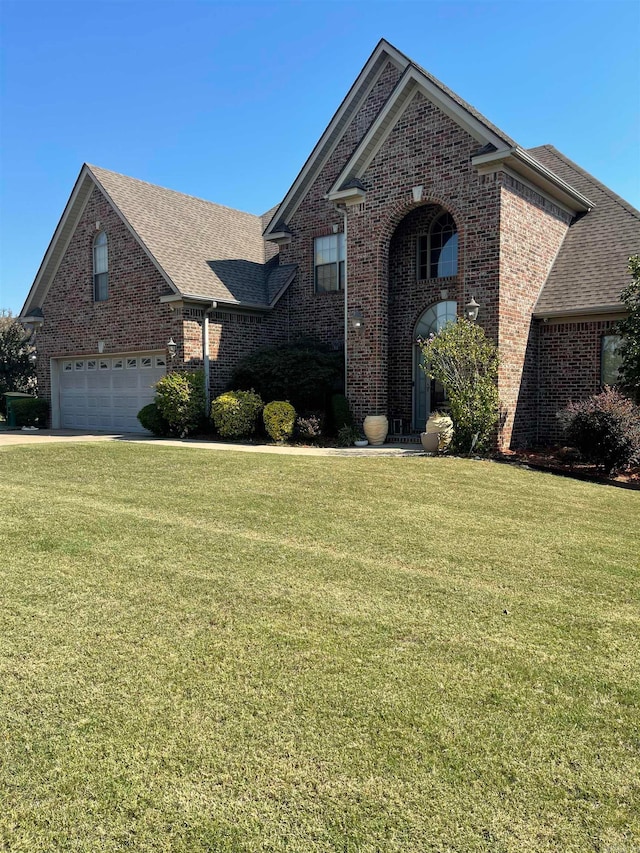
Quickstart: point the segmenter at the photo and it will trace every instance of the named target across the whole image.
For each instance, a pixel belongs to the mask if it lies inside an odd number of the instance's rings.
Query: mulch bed
[[[625,488],[640,490],[640,466],[610,475],[606,475],[598,466],[577,461],[572,461],[566,458],[567,454],[567,448],[548,448],[537,450],[509,451],[502,452],[496,457],[498,461],[522,465],[534,469],[572,478]]]

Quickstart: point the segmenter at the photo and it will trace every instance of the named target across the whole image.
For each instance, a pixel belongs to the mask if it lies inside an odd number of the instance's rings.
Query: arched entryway
[[[429,415],[433,411],[441,407],[445,400],[444,391],[440,383],[428,378],[423,370],[424,358],[423,353],[418,343],[418,339],[427,339],[430,335],[438,332],[448,323],[456,321],[457,313],[457,302],[450,300],[443,300],[429,307],[420,317],[415,327],[413,341],[413,427],[417,430],[424,430],[424,426]]]
[[[388,412],[392,428],[396,432],[401,428],[404,433],[423,431],[430,411],[439,401],[439,390],[428,385],[420,364],[421,354],[416,344],[417,337],[425,336],[440,329],[445,323],[456,318],[457,306],[461,298],[463,272],[460,261],[459,232],[454,215],[439,204],[427,202],[409,211],[397,225],[389,244],[388,313]]]

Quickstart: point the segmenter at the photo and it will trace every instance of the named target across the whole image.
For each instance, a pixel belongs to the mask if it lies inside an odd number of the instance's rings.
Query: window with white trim
[[[620,380],[619,373],[622,361],[621,350],[622,339],[620,335],[612,334],[602,336],[601,343],[601,361],[600,380],[602,385],[613,386],[617,385]]]
[[[343,233],[338,233],[316,238],[314,242],[314,276],[316,293],[342,290],[344,286],[345,266],[345,242]]]
[[[418,237],[418,272],[417,276],[419,280],[449,277],[457,275],[458,267],[458,236],[457,227],[453,218],[449,213],[444,212],[433,221],[429,233]]]
[[[94,292],[94,301],[105,301],[108,297],[108,245],[106,233],[102,230],[95,238],[93,246],[93,270]]]

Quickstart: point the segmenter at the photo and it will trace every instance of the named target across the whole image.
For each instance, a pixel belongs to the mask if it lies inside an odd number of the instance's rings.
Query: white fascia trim
[[[622,315],[627,311],[624,305],[620,303],[613,303],[603,305],[577,308],[565,309],[542,310],[536,309],[533,313],[533,318],[543,320],[550,318],[586,316],[606,314]]]
[[[587,212],[596,206],[590,200],[522,149],[518,146],[507,149],[473,157],[471,162],[481,175],[497,171],[505,164],[509,164],[514,172],[518,175],[523,174],[533,180],[535,186],[539,186],[541,180],[547,183],[547,191],[551,186],[556,192],[551,194],[555,201],[558,194],[563,202],[569,205],[571,212]]]
[[[462,128],[480,142],[485,143],[490,142],[504,151],[504,141],[458,104],[415,67],[411,66],[406,71],[398,85],[333,185],[329,193],[330,198],[348,178],[360,178],[384,144],[394,127],[418,92],[424,96]],[[389,124],[370,153],[362,160],[364,153],[376,135],[387,120]],[[404,94],[405,99],[401,107],[397,109],[397,101]],[[395,109],[396,115],[391,115]]]
[[[279,245],[284,245],[288,244],[292,241],[292,237],[291,233],[280,231],[278,232],[273,232],[264,235],[264,240],[275,243]]]
[[[356,187],[346,189],[333,191],[324,196],[329,200],[336,202],[343,202],[347,204],[355,204],[364,202],[366,198],[366,191]]]
[[[164,295],[159,298],[160,303],[169,304],[179,302],[188,303],[207,304],[211,309],[215,309],[217,306],[217,301],[207,297],[197,296],[186,294],[178,294],[174,295]]]
[[[363,81],[384,56],[401,70],[406,69],[410,61],[385,41],[381,40],[355,81],[341,105],[312,151],[307,161],[276,212],[272,218],[272,222],[276,223],[283,219],[292,217],[302,201],[304,196],[295,204],[285,218],[284,214],[293,197],[314,170],[319,174],[339,143],[342,135],[332,144],[320,162],[316,158],[316,152],[320,151],[358,95],[358,91]],[[379,71],[366,88],[359,96],[360,103],[364,102],[376,84],[384,67],[382,63]],[[263,236],[267,240],[272,237],[268,227]]]
[[[140,247],[159,272],[172,291],[179,295],[179,289],[166,272],[129,221],[102,184],[96,175],[87,167],[89,173],[92,177],[98,187],[118,215],[122,220]]]
[[[91,192],[86,192],[86,196],[78,210],[73,210],[80,195],[86,189],[84,180],[88,177],[95,185],[95,181],[86,164],[84,164],[75,183],[74,187],[38,270],[34,281],[30,289],[20,314],[25,315],[30,310],[33,299],[42,284],[44,284],[44,289],[39,299],[40,307],[46,296],[75,231],[75,227],[83,212],[88,202]],[[60,238],[69,220],[73,215],[74,225],[64,243],[59,245]],[[61,250],[55,265],[47,276],[47,267],[57,249]]]

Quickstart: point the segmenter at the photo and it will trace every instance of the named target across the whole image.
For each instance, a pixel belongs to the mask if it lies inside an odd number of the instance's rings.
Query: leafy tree
[[[10,311],[0,310],[0,411],[5,412],[5,393],[11,391],[32,392],[35,388],[36,381],[34,364],[30,363],[29,356],[34,348],[30,343],[30,334]]]
[[[624,390],[640,404],[640,255],[635,255],[629,258],[629,268],[632,279],[630,283],[622,292],[620,297],[629,313],[626,318],[618,322],[617,331],[623,339],[620,350],[622,358],[620,370],[621,384]]]
[[[499,399],[497,387],[499,358],[496,345],[487,338],[481,327],[465,319],[461,319],[456,322],[447,324],[442,330],[420,343],[424,356],[424,369],[427,376],[440,382],[446,392],[449,410],[454,426],[453,449],[459,452],[469,452],[474,449],[487,451],[499,418]]]

